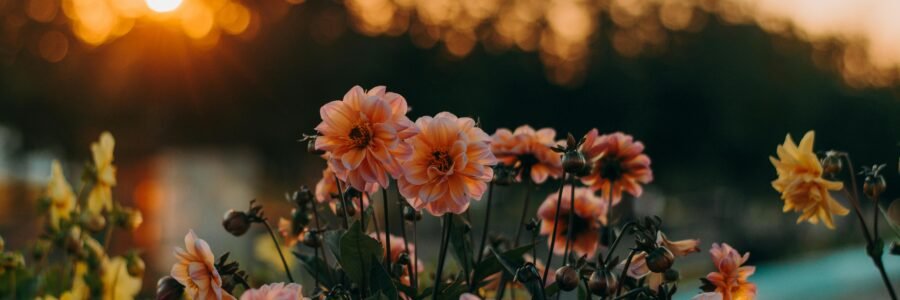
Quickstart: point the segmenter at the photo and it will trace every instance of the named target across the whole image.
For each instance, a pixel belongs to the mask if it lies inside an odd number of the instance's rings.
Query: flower
[[[185,249],[175,248],[175,255],[178,260],[171,270],[171,276],[184,286],[187,294],[193,299],[236,299],[222,289],[222,279],[215,267],[215,257],[206,241],[198,238],[191,229],[185,237]]]
[[[66,180],[63,174],[61,166],[59,162],[55,160],[52,163],[51,177],[46,190],[46,195],[50,200],[49,213],[51,228],[58,230],[60,225],[60,220],[71,220],[71,213],[74,209],[76,204],[76,198],[69,183]]]
[[[708,292],[706,293],[701,293],[696,295],[692,298],[690,299],[695,300],[723,300],[723,295],[717,292]]]
[[[705,278],[716,287],[715,292],[721,293],[723,299],[734,300],[745,300],[754,299],[756,295],[757,289],[756,285],[748,281],[748,277],[752,275],[755,271],[755,267],[751,266],[743,266],[749,258],[749,253],[745,253],[742,257],[734,248],[725,243],[719,244],[713,243],[710,251],[712,259],[719,272],[711,272]]]
[[[418,132],[405,115],[408,109],[404,98],[394,93],[385,93],[385,87],[377,87],[366,93],[360,86],[355,86],[343,96],[343,100],[338,100],[327,103],[319,110],[323,121],[315,128],[320,134],[316,140],[316,149],[326,151],[330,154],[328,163],[340,179],[348,182],[358,190],[366,190],[366,182],[378,182],[383,188],[388,186],[387,172],[396,177],[402,173],[397,157],[408,155],[408,149],[403,144],[406,139]]]
[[[416,273],[424,272],[424,263],[415,257],[415,244],[411,243],[408,244],[409,248],[408,253],[406,249],[406,245],[401,237],[399,237],[392,235],[388,235],[390,239],[390,243],[391,247],[390,252],[390,260],[393,262],[398,262],[401,254],[406,253],[409,258],[410,264],[416,263],[412,266],[417,266]],[[403,268],[403,272],[399,279],[401,283],[408,286],[411,285],[411,280],[408,268]],[[385,234],[378,235],[375,233],[370,233],[369,236],[377,240],[381,243],[383,252],[385,251],[386,243],[382,242]]]
[[[315,190],[315,196],[317,201],[321,203],[328,202],[333,212],[337,213],[337,205],[340,200],[340,193],[338,190],[337,180],[335,178],[335,174],[329,165],[323,171],[321,178],[316,185]],[[367,182],[365,185],[365,193],[369,195],[374,194],[380,187],[377,183]],[[353,204],[354,208],[359,209],[358,204],[359,199],[354,197],[353,199],[346,199]],[[364,210],[369,204],[369,200],[367,196],[359,195],[363,199]],[[341,187],[345,192],[351,187],[345,182],[341,180]]]
[[[843,186],[842,182],[825,180],[822,176],[823,170],[821,165],[813,150],[814,139],[815,135],[814,131],[808,131],[797,146],[789,135],[786,136],[784,144],[777,146],[778,159],[770,157],[771,162],[776,170],[778,178],[772,182],[773,188],[782,194],[781,198],[784,202],[783,212],[793,211],[802,213],[796,223],[806,221],[816,225],[820,220],[830,229],[834,229],[833,214],[843,216],[848,214],[849,210],[836,201],[830,194],[829,190],[841,190]]]
[[[130,276],[127,269],[127,260],[122,257],[116,257],[111,259],[105,259],[103,265],[104,271],[102,272],[101,281],[103,285],[103,299],[107,300],[128,299],[134,299],[136,295],[140,292],[143,278]]]
[[[558,223],[556,227],[556,239],[553,251],[558,255],[563,255],[569,229],[569,215],[574,211],[575,216],[573,230],[574,241],[570,248],[579,256],[586,255],[592,257],[598,246],[598,231],[602,224],[606,224],[607,201],[595,195],[590,188],[575,188],[575,209],[571,209],[571,187],[566,186],[563,191]],[[542,219],[540,233],[544,235],[549,235],[553,234],[554,220],[556,214],[558,197],[555,193],[551,193],[540,206],[537,213],[539,218]],[[548,238],[548,244],[552,243]]]
[[[302,286],[295,283],[273,283],[271,284],[266,284],[258,288],[246,290],[241,296],[240,300],[288,300],[307,299],[302,296]]]
[[[634,141],[632,136],[619,132],[598,136],[598,129],[592,129],[585,137],[581,149],[587,159],[592,163],[593,167],[589,175],[582,177],[582,182],[596,190],[602,190],[605,195],[612,195],[614,205],[620,201],[623,191],[627,192],[635,197],[639,197],[643,190],[641,184],[647,184],[653,180],[653,175],[650,166],[651,161],[647,155],[643,154],[644,146],[641,142]]]
[[[632,278],[639,279],[647,277],[647,281],[650,288],[655,291],[664,282],[663,273],[655,273],[651,271],[647,264],[648,253],[641,251],[632,258],[627,274]],[[695,239],[690,239],[675,241],[670,241],[662,232],[658,232],[656,242],[658,246],[667,248],[673,254],[675,258],[687,256],[689,254],[699,252],[699,240]],[[620,265],[625,264],[624,260]]]
[[[534,183],[541,184],[549,177],[557,178],[562,174],[561,157],[549,148],[555,145],[555,130],[551,128],[543,128],[536,131],[528,125],[522,125],[513,132],[504,128],[499,129],[492,135],[491,150],[501,163],[508,166],[521,166],[523,175],[529,175]]]
[[[115,145],[115,141],[111,133],[105,131],[102,133],[98,142],[92,143],[91,148],[93,156],[95,176],[92,188],[88,196],[87,207],[90,212],[97,214],[104,210],[110,211],[112,208],[112,197],[111,188],[116,185],[116,167],[112,164],[113,160],[113,153]]]
[[[440,216],[447,212],[459,214],[468,208],[471,199],[479,200],[486,189],[486,183],[492,179],[493,173],[491,166],[497,163],[495,156],[491,153],[489,144],[490,138],[484,131],[477,127],[474,120],[470,118],[460,118],[448,112],[442,112],[432,117],[421,117],[415,122],[421,132],[408,141],[414,150],[409,160],[404,162],[403,175],[398,178],[398,186],[401,193],[414,208],[419,209],[425,208],[433,215]]]

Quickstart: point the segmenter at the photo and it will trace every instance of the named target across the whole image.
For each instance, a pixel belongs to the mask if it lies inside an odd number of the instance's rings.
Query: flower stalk
[[[433,299],[437,299],[440,292],[440,285],[442,281],[442,275],[445,262],[446,258],[447,251],[449,244],[449,240],[452,223],[452,214],[445,214],[444,218],[442,234],[442,238],[440,248],[439,257],[433,289]]]
[[[263,219],[261,223],[263,223],[269,234],[272,239],[278,253],[283,265],[285,273],[289,281],[289,282],[293,283],[294,281],[290,270],[282,251],[280,244],[277,239],[270,225],[266,219]]]
[[[514,247],[518,247],[520,240],[522,228],[524,227],[527,214],[529,207],[530,197],[532,190],[534,187],[534,182],[530,178],[530,176],[523,176],[527,187],[525,196],[523,204],[523,208],[517,228],[514,243]],[[530,172],[522,172],[526,174]]]
[[[553,227],[552,231],[552,235],[547,257],[547,261],[546,265],[548,266],[544,271],[542,278],[542,285],[546,285],[547,279],[549,275],[549,266],[551,266],[553,254],[553,250],[555,247],[556,237],[558,226],[561,208],[563,191],[566,183],[566,174],[564,174],[560,182],[560,186],[556,206],[556,210],[555,214]],[[570,214],[574,214],[573,210]],[[572,231],[570,227],[569,231]]]

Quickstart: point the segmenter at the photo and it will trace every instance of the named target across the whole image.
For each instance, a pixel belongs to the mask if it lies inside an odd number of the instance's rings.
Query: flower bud
[[[675,282],[679,280],[680,278],[680,274],[677,270],[670,268],[663,273],[663,277],[665,282]]]
[[[664,247],[659,247],[648,253],[646,260],[647,267],[653,272],[658,273],[664,272],[670,268],[673,264],[675,259],[673,253]]]
[[[418,221],[422,219],[422,215],[421,212],[412,207],[408,205],[404,205],[403,208],[403,216],[406,221],[414,222]]]
[[[304,210],[292,209],[292,223],[294,227],[295,232],[298,232],[309,224],[312,218],[312,217],[308,211]]]
[[[116,225],[123,228],[127,230],[134,230],[142,224],[143,220],[141,211],[126,207],[121,207],[123,208],[119,208],[118,218],[115,219]]]
[[[319,235],[316,231],[308,230],[303,233],[302,240],[303,244],[307,246],[312,248],[316,248],[321,246],[321,239]]]
[[[145,271],[145,264],[143,260],[136,254],[126,256],[126,268],[129,275],[133,277],[142,277]]]
[[[397,262],[398,264],[405,265],[409,264],[411,261],[409,254],[406,252],[402,252],[398,255]]]
[[[517,269],[514,279],[520,282],[525,283],[536,279],[540,279],[540,275],[537,270],[535,265],[530,262],[526,262],[523,266]]]
[[[66,236],[65,239],[64,246],[67,252],[76,256],[80,257],[83,252],[83,244],[80,239],[81,231],[77,228],[72,228]]]
[[[184,286],[182,285],[176,280],[170,276],[165,276],[160,279],[157,284],[157,300],[176,300],[181,299],[184,292]]]
[[[580,279],[577,270],[570,266],[566,265],[556,270],[555,279],[558,284],[559,288],[564,291],[571,291],[575,289],[578,285]]]
[[[343,215],[346,209],[346,214],[349,216],[355,216],[356,211],[355,206],[353,203],[348,203],[346,204],[338,199],[335,203],[335,210],[337,215]],[[351,202],[353,200],[347,200],[347,202]]]
[[[325,153],[325,151],[317,149],[315,143],[316,145],[317,136],[312,136],[308,138],[307,148],[307,152],[311,154],[317,155],[321,155]]]
[[[246,233],[249,229],[252,223],[248,215],[241,211],[236,211],[231,209],[226,212],[222,223],[225,230],[235,236],[240,236]]]
[[[95,232],[99,232],[103,230],[106,226],[106,219],[102,215],[98,214],[85,213],[81,215],[81,223],[82,227],[90,231]]]
[[[864,183],[863,188],[864,193],[871,199],[877,199],[885,191],[886,187],[886,183],[884,177],[880,175],[874,176],[867,176]]]
[[[835,151],[827,151],[825,158],[823,158],[821,163],[823,169],[823,173],[827,175],[836,174],[842,171],[842,161]]]
[[[614,295],[618,287],[618,282],[616,277],[608,270],[601,268],[594,272],[589,279],[588,284],[589,290],[594,294],[601,297],[608,297]]]
[[[588,163],[584,155],[579,151],[569,150],[571,151],[566,151],[562,158],[562,166],[565,172],[572,174],[576,174],[581,172],[585,167]]]
[[[49,252],[52,246],[50,241],[45,239],[38,239],[35,243],[32,249],[32,256],[35,261],[41,261]]]

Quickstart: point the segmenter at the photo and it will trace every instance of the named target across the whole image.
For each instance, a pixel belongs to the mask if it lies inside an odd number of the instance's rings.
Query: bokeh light
[[[158,12],[169,12],[174,10],[180,6],[183,0],[146,0],[147,6],[152,10]]]

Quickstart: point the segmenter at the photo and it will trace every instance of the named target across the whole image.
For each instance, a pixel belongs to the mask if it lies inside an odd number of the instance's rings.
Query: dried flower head
[[[384,87],[377,87],[367,92],[356,85],[344,95],[343,100],[338,100],[327,103],[319,110],[323,121],[315,128],[320,134],[316,139],[316,149],[325,151],[329,153],[328,163],[340,179],[349,182],[351,186],[359,190],[366,190],[367,182],[376,182],[384,187],[388,187],[388,174],[396,177],[401,175],[398,158],[408,155],[408,146],[404,145],[406,139],[416,134],[417,130],[405,115],[408,110],[405,99],[394,93],[386,93]]]
[[[559,218],[556,227],[556,240],[553,252],[558,255],[564,255],[564,249],[569,231],[573,231],[574,240],[571,249],[579,256],[587,255],[592,258],[598,246],[598,237],[597,233],[602,224],[606,224],[606,217],[607,201],[597,196],[590,188],[575,188],[575,207],[571,209],[571,186],[566,186],[563,191]],[[539,208],[537,213],[541,221],[540,234],[552,236],[557,206],[558,197],[554,192],[546,198]],[[569,228],[568,220],[571,213],[575,215],[573,228]],[[552,242],[548,240],[548,245]]]
[[[592,165],[592,171],[586,176],[582,177],[582,182],[595,190],[602,190],[605,195],[612,195],[614,206],[620,201],[623,192],[627,192],[635,197],[639,197],[643,191],[642,184],[650,183],[653,179],[653,174],[650,166],[651,162],[649,157],[643,153],[644,145],[638,141],[634,141],[633,137],[620,132],[598,136],[598,129],[592,129],[584,138],[584,142],[581,146],[581,151]]]
[[[460,118],[448,112],[443,112],[431,117],[421,117],[415,122],[421,132],[409,141],[414,150],[410,159],[404,163],[403,176],[398,179],[398,185],[401,193],[414,208],[419,209],[426,208],[432,215],[439,216],[449,212],[457,214],[467,209],[472,199],[480,200],[485,191],[487,184],[493,177],[493,167],[497,162],[489,147],[490,138],[479,128],[475,126],[475,121],[470,118]]]
[[[522,125],[513,131],[503,128],[497,130],[491,137],[491,150],[502,165],[518,167],[519,171],[518,177],[520,181],[522,175],[529,176],[532,181],[538,184],[543,183],[549,177],[557,178],[561,176],[562,170],[560,155],[550,150],[555,143],[555,130],[551,128],[543,128],[536,131],[528,125]]]
[[[836,181],[830,181],[822,178],[823,169],[813,150],[814,136],[814,131],[808,131],[797,146],[788,133],[783,144],[778,146],[777,151],[778,159],[769,157],[777,172],[778,178],[772,182],[773,188],[782,194],[781,198],[784,202],[783,211],[803,212],[796,222],[806,221],[816,225],[821,220],[828,228],[833,229],[834,225],[832,215],[844,216],[850,212],[833,198],[829,191],[835,191],[843,188],[843,183]]]

